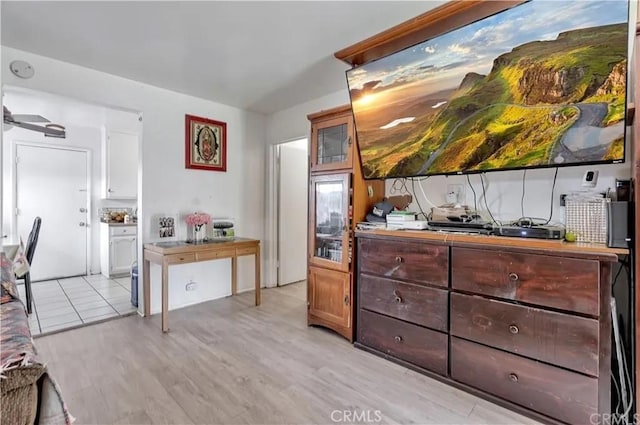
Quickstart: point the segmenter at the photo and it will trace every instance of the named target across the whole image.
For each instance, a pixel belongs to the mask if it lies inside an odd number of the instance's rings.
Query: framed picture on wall
[[[196,116],[190,115],[185,115],[185,166],[189,169],[197,169],[215,171],[226,171],[226,123]]]

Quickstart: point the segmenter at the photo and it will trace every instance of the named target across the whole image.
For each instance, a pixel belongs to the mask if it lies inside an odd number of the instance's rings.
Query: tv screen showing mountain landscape
[[[537,167],[549,167],[624,161],[628,32],[628,2],[620,0],[592,1],[559,1],[533,0],[378,60],[346,71],[364,175],[368,178],[386,178]]]

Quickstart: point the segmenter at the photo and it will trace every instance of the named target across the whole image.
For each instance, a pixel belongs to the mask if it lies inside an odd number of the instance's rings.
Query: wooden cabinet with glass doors
[[[353,340],[354,294],[353,282],[354,268],[354,232],[356,223],[362,221],[375,203],[380,202],[384,195],[384,182],[380,180],[363,180],[356,142],[351,107],[348,105],[309,115],[307,119],[311,120],[310,157],[308,261],[308,324],[330,328],[351,341]]]

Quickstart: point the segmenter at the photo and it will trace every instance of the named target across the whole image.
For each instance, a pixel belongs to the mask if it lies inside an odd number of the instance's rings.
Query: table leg
[[[168,263],[164,260],[163,260],[162,267],[162,332],[169,332],[168,317]]]
[[[260,246],[258,245],[256,249],[255,258],[255,305],[258,306],[261,304],[261,288],[260,267],[260,262],[261,258],[260,253]]]
[[[233,256],[234,257],[231,257],[232,264],[231,262],[232,270],[231,268],[232,276],[232,283],[231,281],[232,286],[231,291],[232,289],[232,295],[236,295],[237,293],[237,256]]]
[[[151,316],[150,295],[150,261],[144,258],[143,263],[143,291],[144,313],[145,318]]]

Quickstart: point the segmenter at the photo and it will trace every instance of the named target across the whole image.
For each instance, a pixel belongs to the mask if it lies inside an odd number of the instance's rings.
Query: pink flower
[[[211,216],[208,214],[195,212],[197,213],[187,215],[186,219],[185,220],[188,225],[195,226],[199,229],[202,225],[211,223]]]

